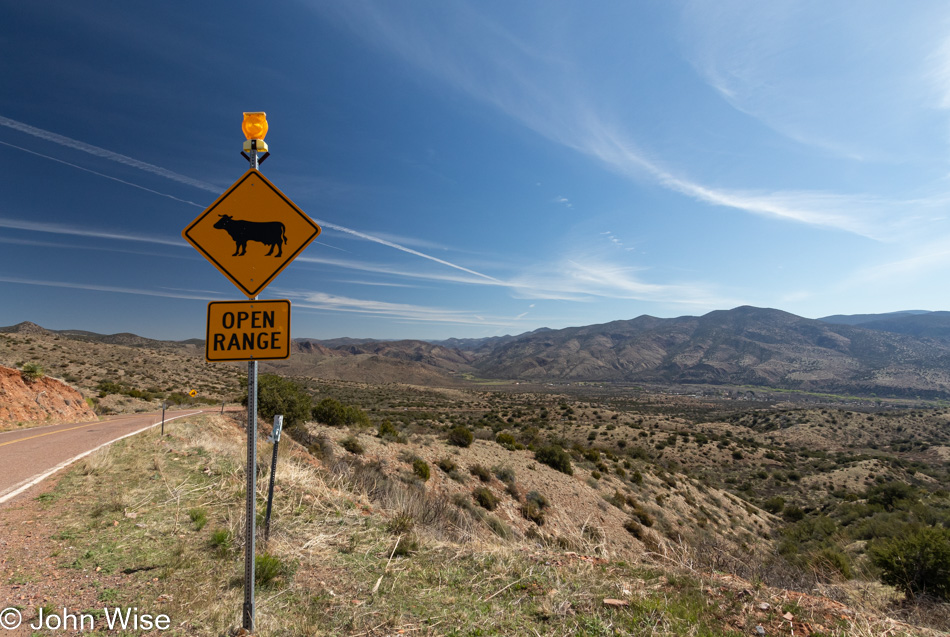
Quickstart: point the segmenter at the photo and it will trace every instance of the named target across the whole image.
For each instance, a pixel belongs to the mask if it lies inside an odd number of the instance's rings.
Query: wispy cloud
[[[194,293],[160,289],[153,290],[72,282],[47,280],[0,276],[0,282],[27,285],[105,292],[147,296],[207,301],[209,293],[205,292]]]
[[[595,158],[617,173],[635,178],[650,177],[658,185],[712,206],[731,208],[763,216],[844,231],[879,240],[892,236],[893,229],[881,213],[892,207],[872,196],[824,192],[714,187],[688,177],[638,148],[621,126],[611,124],[609,118],[595,106],[597,96],[587,96],[571,62],[543,55],[527,41],[519,39],[466,3],[444,5],[421,20],[391,3],[356,1],[317,6],[337,18],[370,43],[395,53],[412,65],[479,100],[487,102],[530,129],[562,145]]]
[[[322,293],[297,293],[285,290],[280,293],[294,300],[294,307],[345,312],[402,319],[420,322],[508,327],[512,325],[512,319],[478,316],[469,311],[396,303],[346,297]]]
[[[99,157],[147,172],[161,177],[213,193],[220,193],[221,188],[143,161],[138,160],[127,156],[39,128],[2,116],[0,116],[0,125],[62,146],[72,148]]]
[[[222,191],[220,187],[176,173],[160,167],[45,130],[37,128],[21,122],[0,116],[0,125],[43,139],[47,141],[84,152],[203,190],[218,194]],[[380,237],[326,221],[314,220],[322,226],[368,241],[382,245],[491,281],[493,277]],[[37,153],[33,153],[72,166],[79,169],[166,197],[177,198],[93,171]],[[201,207],[199,204],[178,199],[180,201]]]
[[[107,179],[163,197],[201,208],[205,207],[200,204],[158,191],[124,180],[66,161],[12,144],[0,140],[0,144],[36,156],[68,166]]]
[[[114,232],[76,227],[63,224],[27,221],[0,217],[0,227],[35,232],[115,240],[139,242],[180,247],[187,247],[183,240],[168,239],[154,236],[131,233]]]
[[[568,198],[562,196],[558,196],[551,200],[555,203],[561,204],[568,208],[572,208],[573,205]]]

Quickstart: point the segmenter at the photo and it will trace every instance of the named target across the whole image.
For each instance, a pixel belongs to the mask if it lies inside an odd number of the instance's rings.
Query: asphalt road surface
[[[161,412],[153,413],[115,416],[96,422],[62,424],[0,433],[0,504],[20,495],[52,474],[77,460],[110,443],[148,428],[162,421]],[[165,417],[167,428],[170,420],[200,413],[199,409],[167,411]]]

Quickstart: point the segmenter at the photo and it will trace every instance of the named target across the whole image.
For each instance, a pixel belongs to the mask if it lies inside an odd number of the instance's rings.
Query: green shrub
[[[631,518],[624,522],[624,528],[636,538],[642,541],[645,536],[645,531],[639,522]]]
[[[437,462],[437,466],[444,472],[448,474],[458,469],[457,465],[452,459],[448,458],[442,458]]]
[[[525,519],[535,523],[538,526],[543,526],[544,522],[544,510],[535,502],[528,500],[522,506],[520,510],[522,515]]]
[[[284,415],[284,428],[289,430],[298,425],[310,420],[312,399],[302,386],[292,381],[273,374],[261,374],[258,379],[258,396],[257,405],[259,414],[266,422],[272,422],[275,415]],[[242,404],[247,405],[246,384],[245,384],[245,393]],[[172,402],[172,395],[168,398]]]
[[[324,398],[313,408],[311,414],[314,420],[334,427],[351,426],[370,426],[370,421],[366,413],[357,407],[343,404],[338,400],[331,398]]]
[[[397,439],[400,435],[399,431],[391,421],[387,419],[380,424],[378,430],[378,435],[380,438]]]
[[[559,471],[568,475],[573,475],[573,469],[571,464],[570,455],[561,447],[553,444],[542,447],[535,452],[535,459]]]
[[[507,432],[499,432],[496,437],[496,442],[507,449],[514,450],[516,446],[517,442],[513,435]]]
[[[762,508],[768,512],[777,515],[781,514],[785,506],[785,500],[780,496],[775,496],[770,498],[764,502]]]
[[[465,427],[461,426],[457,426],[450,431],[448,437],[448,442],[453,445],[464,448],[471,446],[474,439],[473,433]]]
[[[537,491],[530,491],[526,496],[526,501],[530,503],[534,503],[539,509],[544,510],[550,506],[550,502],[544,495]]]
[[[632,506],[632,514],[639,522],[645,526],[650,527],[654,526],[654,519],[650,514],[637,503]]]
[[[853,573],[850,560],[846,554],[836,548],[825,547],[821,549],[811,557],[811,564],[814,571],[819,574],[830,580],[842,578],[848,580],[853,579]]]
[[[21,375],[25,382],[31,383],[41,378],[45,375],[44,369],[39,364],[30,362],[32,363],[25,363],[20,371]]]
[[[347,451],[359,455],[361,454],[366,450],[355,436],[350,435],[340,441],[340,445]]]
[[[492,470],[495,476],[502,482],[509,484],[513,484],[515,481],[515,472],[510,466],[493,466]]]
[[[933,527],[927,527],[893,538],[874,542],[869,549],[869,555],[873,564],[882,570],[881,580],[903,592],[909,598],[927,595],[950,601],[950,530]]]
[[[423,481],[427,481],[430,476],[430,468],[427,462],[420,458],[414,459],[412,464],[413,468],[413,473]]]
[[[796,522],[802,520],[805,516],[804,510],[797,506],[789,506],[784,508],[783,513],[783,517],[787,520],[792,522]]]
[[[500,500],[486,487],[478,487],[473,492],[473,497],[478,505],[492,512],[497,506]]]
[[[491,473],[488,469],[483,466],[479,464],[474,464],[470,469],[470,473],[475,476],[479,478],[480,481],[485,482],[491,482]]]

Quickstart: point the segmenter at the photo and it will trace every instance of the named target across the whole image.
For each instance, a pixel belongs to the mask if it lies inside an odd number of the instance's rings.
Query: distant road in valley
[[[32,487],[78,459],[105,445],[148,428],[162,421],[161,411],[154,413],[113,416],[101,421],[62,424],[0,433],[0,505],[26,492]],[[166,428],[170,420],[201,413],[201,409],[167,411],[165,416]]]

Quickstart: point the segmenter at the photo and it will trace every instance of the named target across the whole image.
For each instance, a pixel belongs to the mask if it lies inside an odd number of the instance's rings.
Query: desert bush
[[[272,422],[275,415],[284,415],[284,428],[290,433],[295,426],[310,420],[312,399],[310,395],[297,383],[273,374],[261,374],[258,379],[258,398],[257,403],[258,413],[265,421]],[[245,393],[242,404],[247,405],[247,395],[245,386]]]
[[[780,496],[775,496],[770,498],[764,502],[762,508],[768,512],[777,515],[781,513],[785,506],[785,500]]]
[[[413,469],[413,473],[423,481],[427,481],[430,476],[430,468],[427,462],[420,458],[416,458],[412,463]]]
[[[403,511],[398,514],[387,523],[387,531],[395,535],[403,535],[412,531],[415,525],[415,521],[411,513],[407,511]]]
[[[550,502],[544,495],[539,492],[535,490],[536,491],[530,491],[526,496],[526,500],[527,502],[535,504],[539,509],[544,510],[550,506]]]
[[[31,383],[41,378],[45,375],[44,369],[39,364],[30,362],[23,365],[20,371],[21,376],[25,382]]]
[[[570,455],[561,447],[553,444],[542,447],[535,452],[535,459],[559,471],[568,475],[573,475],[573,469],[571,464]]]
[[[355,436],[351,435],[342,439],[339,444],[348,452],[358,455],[362,454],[366,450]]]
[[[457,426],[450,431],[448,437],[448,442],[452,445],[465,448],[471,446],[474,439],[473,433],[465,427],[461,426]]]
[[[917,490],[912,486],[899,481],[886,482],[888,483],[873,486],[866,492],[865,496],[869,504],[882,506],[886,511],[892,511],[897,508],[901,501],[914,502],[917,498]]]
[[[490,482],[491,478],[491,473],[488,469],[483,466],[479,464],[474,464],[469,470],[471,474],[479,478],[480,482]]]
[[[536,502],[528,500],[523,504],[520,510],[521,514],[525,519],[535,523],[538,526],[543,526],[544,522],[544,510]]]
[[[881,580],[903,592],[906,597],[932,596],[950,601],[950,530],[936,527],[927,527],[897,537],[874,542],[869,549],[869,555],[873,564],[881,569]]]
[[[437,466],[444,472],[448,474],[458,469],[457,465],[452,459],[448,458],[442,458],[437,462]]]
[[[500,519],[493,515],[487,515],[485,521],[494,534],[503,539],[510,539],[513,534],[510,528]]]
[[[624,522],[624,528],[636,538],[642,541],[644,538],[646,533],[641,524],[634,519],[630,518]]]
[[[517,443],[516,439],[511,433],[505,432],[499,432],[495,439],[496,442],[505,448],[510,450],[514,450]]]
[[[626,503],[626,497],[620,491],[616,490],[612,496],[605,496],[605,499],[619,509],[623,510]]]
[[[370,426],[370,421],[366,413],[357,407],[344,404],[334,398],[325,398],[312,408],[311,414],[314,420],[333,427],[352,426]]]
[[[399,431],[391,421],[387,419],[380,423],[377,433],[380,438],[392,440],[398,440],[401,436]]]
[[[836,548],[830,547],[826,547],[818,550],[815,554],[811,556],[811,565],[817,574],[827,580],[842,579],[849,580],[853,578],[853,573],[850,560],[846,554]]]
[[[478,487],[473,492],[473,497],[478,505],[492,512],[497,506],[500,500],[487,487]]]
[[[515,472],[510,466],[497,466],[492,467],[492,471],[499,480],[507,484],[513,484],[515,481]]]

